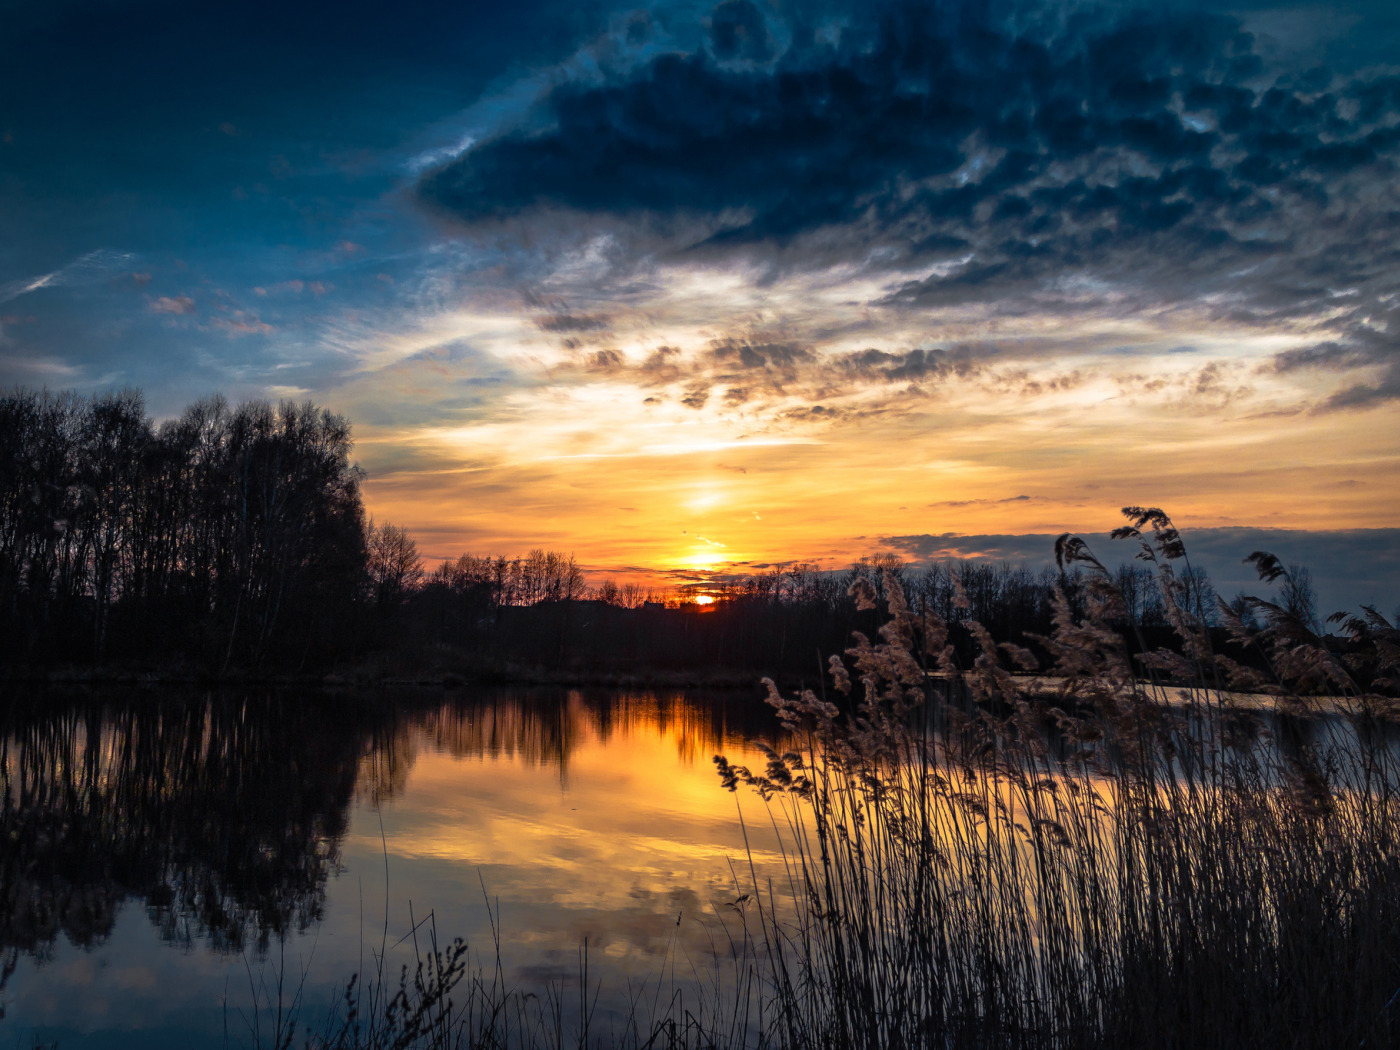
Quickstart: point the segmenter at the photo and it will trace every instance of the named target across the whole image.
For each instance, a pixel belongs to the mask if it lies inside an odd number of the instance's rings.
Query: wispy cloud
[[[129,266],[134,258],[134,254],[105,249],[99,249],[87,253],[58,269],[32,277],[13,280],[0,285],[0,304],[43,289],[92,283],[105,279],[115,272]]]

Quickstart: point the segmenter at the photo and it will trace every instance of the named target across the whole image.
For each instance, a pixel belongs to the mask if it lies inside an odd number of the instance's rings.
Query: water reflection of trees
[[[101,700],[10,697],[0,705],[0,949],[45,956],[60,934],[80,946],[93,946],[109,936],[125,901],[138,901],[166,940],[235,951],[319,920],[355,795],[371,803],[401,792],[421,748],[465,758],[503,757],[541,767],[564,779],[578,750],[586,744],[645,732],[673,739],[681,757],[708,763],[709,755],[746,739],[770,736],[773,722],[763,705],[748,698],[541,689],[469,692],[451,697],[322,697],[294,694],[251,696],[146,694]]]
[[[579,748],[595,740],[604,744],[642,732],[671,739],[681,761],[708,763],[713,753],[755,739],[771,740],[777,723],[770,709],[758,698],[723,693],[624,691],[608,689],[506,688],[457,694],[436,706],[415,709],[412,719],[416,732],[396,731],[392,740],[382,740],[366,751],[359,788],[371,802],[400,793],[422,746],[460,758],[504,758],[554,770],[561,780],[567,779],[571,763]]]
[[[11,704],[5,718],[0,780],[0,945],[42,955],[61,932],[77,945],[90,946],[108,936],[124,900],[140,900],[165,939],[231,950],[288,929],[303,928],[320,917],[327,875],[336,865],[366,729],[365,720],[299,697],[241,699],[185,696],[118,703]]]

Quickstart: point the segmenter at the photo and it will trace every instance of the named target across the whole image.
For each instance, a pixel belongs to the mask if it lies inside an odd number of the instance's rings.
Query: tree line
[[[418,574],[418,586],[401,594],[393,615],[402,637],[525,663],[624,673],[630,669],[744,669],[814,679],[826,655],[846,649],[855,630],[873,636],[883,622],[886,579],[897,579],[914,610],[934,612],[951,626],[950,640],[968,667],[981,650],[969,625],[975,620],[996,639],[1039,649],[1039,638],[1052,633],[1056,587],[1063,589],[1080,616],[1086,596],[1082,570],[965,560],[913,566],[890,552],[863,558],[841,571],[800,563],[711,582],[702,592],[711,602],[697,605],[694,592],[659,593],[609,580],[584,588],[570,558],[538,550],[521,559],[465,555]],[[1116,624],[1133,650],[1178,645],[1158,576],[1146,565],[1131,562],[1114,569],[1114,581],[1124,594],[1124,614]],[[1208,573],[1196,566],[1175,573],[1173,601],[1223,636],[1222,611]],[[1317,623],[1306,568],[1294,567],[1297,587],[1288,599],[1304,619]],[[876,610],[860,610],[856,593],[865,587],[875,596]],[[1254,613],[1238,595],[1231,606],[1248,622]]]
[[[817,668],[817,655],[844,650],[854,630],[875,631],[879,614],[858,609],[851,586],[863,580],[879,597],[891,572],[916,608],[927,608],[954,625],[954,642],[974,658],[973,638],[956,626],[975,619],[998,640],[1028,644],[1051,631],[1053,589],[1079,590],[1075,573],[977,561],[912,567],[891,553],[869,557],[840,572],[800,564],[724,579],[706,587],[707,606],[610,579],[590,587],[574,556],[538,548],[518,557],[464,554],[427,570],[407,528],[370,522],[361,499],[362,472],[352,461],[351,427],[345,418],[308,402],[252,400],[235,406],[218,396],[199,401],[157,426],[133,389],[90,396],[16,389],[0,396],[0,661],[12,665],[119,661],[182,662],[215,675],[235,669],[314,670],[358,659],[375,648],[432,645],[478,659],[548,667],[625,671],[630,668],[741,668],[800,675]],[[1115,570],[1135,638],[1171,635],[1157,579],[1146,566],[1131,563]],[[1198,569],[1180,573],[1181,600],[1213,623],[1219,612],[1208,576]],[[1306,570],[1294,568],[1288,599],[1316,623]]]
[[[339,646],[350,610],[358,602],[366,563],[367,526],[360,494],[361,472],[350,462],[351,428],[344,418],[308,403],[249,401],[235,407],[219,396],[202,400],[157,427],[146,413],[142,394],[131,390],[92,396],[16,390],[0,396],[0,632],[11,661],[101,661],[112,656],[187,657],[216,668],[322,659]]]
[[[406,528],[370,522],[361,499],[362,472],[352,461],[351,425],[345,418],[309,402],[252,400],[235,406],[218,396],[197,401],[176,418],[155,424],[138,390],[93,395],[16,389],[0,394],[0,663],[13,666],[117,661],[185,662],[201,672],[225,673],[233,669],[314,669],[357,658],[375,647],[402,642],[414,600],[444,588],[488,607],[568,604],[585,596],[585,577],[575,558],[540,549],[515,559],[462,557],[426,577],[416,544]],[[618,600],[643,601],[636,588],[621,588]]]

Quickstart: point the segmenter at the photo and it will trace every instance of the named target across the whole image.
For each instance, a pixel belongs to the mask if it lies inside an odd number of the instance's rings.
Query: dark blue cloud
[[[1194,12],[1101,11],[1061,17],[1048,7],[1032,18],[973,3],[883,5],[843,26],[836,42],[803,37],[795,26],[787,52],[771,64],[719,62],[737,47],[720,25],[748,25],[744,40],[767,34],[754,6],[729,0],[710,19],[724,45],[663,54],[601,83],[564,83],[547,100],[547,127],[503,134],[422,181],[423,196],[469,222],[549,205],[618,214],[689,212],[715,216],[729,242],[779,238],[871,216],[879,230],[907,231],[921,221],[955,237],[989,203],[1003,233],[1033,241],[1078,218],[1084,248],[1097,236],[1121,239],[1191,224],[1216,232],[1252,222],[1278,207],[1259,187],[1285,185],[1291,194],[1326,202],[1329,178],[1364,167],[1395,151],[1395,130],[1375,125],[1395,113],[1398,78],[1352,83],[1305,98],[1285,89],[1255,90],[1262,62],[1236,20]]]
[[[740,59],[761,62],[771,56],[771,44],[766,24],[761,13],[749,0],[723,0],[714,10],[710,20],[710,48],[715,57],[724,60]]]
[[[878,258],[893,268],[940,262],[931,275],[898,288],[891,300],[914,307],[981,302],[1012,311],[1032,295],[1068,311],[1085,302],[1084,279],[1113,284],[1119,310],[1215,298],[1220,319],[1264,323],[1328,312],[1368,364],[1391,369],[1391,380],[1357,387],[1334,405],[1386,399],[1399,381],[1394,349],[1365,336],[1366,318],[1389,310],[1399,286],[1400,202],[1394,171],[1400,155],[1400,76],[1282,65],[1239,18],[1195,10],[901,0],[815,21],[762,13],[744,0],[726,0],[709,18],[710,37],[586,81],[568,79],[550,91],[538,120],[485,141],[419,182],[420,198],[462,223],[495,225],[572,211],[644,231],[667,251],[787,253],[789,266]]]
[[[747,253],[791,267],[851,261],[929,275],[893,289],[890,301],[913,309],[979,302],[996,311],[1070,312],[1100,303],[1084,289],[1113,285],[1115,310],[1213,299],[1219,320],[1248,325],[1326,314],[1340,357],[1281,356],[1280,371],[1330,368],[1348,381],[1322,408],[1360,407],[1400,396],[1395,344],[1400,211],[1393,169],[1400,145],[1400,76],[1357,70],[1396,41],[1397,14],[1380,0],[1351,0],[1283,31],[1268,3],[1242,0],[1235,15],[1142,6],[985,2],[726,0],[714,7],[661,2],[634,13],[629,4],[407,0],[405,4],[140,0],[0,1],[0,285],[22,284],[101,251],[129,254],[141,287],[36,292],[5,336],[14,354],[61,356],[86,383],[109,374],[150,385],[180,372],[202,387],[230,382],[215,360],[256,382],[331,304],[369,310],[406,284],[406,257],[442,235],[395,208],[424,129],[451,121],[519,77],[552,85],[531,117],[488,138],[417,184],[417,198],[468,226],[557,221],[559,211],[636,234],[642,252]],[[294,277],[335,286],[325,300],[254,301],[251,288]],[[271,336],[247,321],[232,354],[220,321],[239,313],[275,330]],[[932,360],[878,366],[894,379],[932,368]],[[189,297],[196,311],[172,316],[150,302]],[[518,244],[501,250],[514,274],[530,271]],[[368,249],[352,258],[332,251],[345,240]]]

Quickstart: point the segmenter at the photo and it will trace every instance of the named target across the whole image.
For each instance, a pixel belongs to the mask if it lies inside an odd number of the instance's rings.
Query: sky
[[[299,3],[294,0],[0,0],[0,384],[91,391],[138,386],[158,420],[203,396],[312,399],[352,419],[371,513],[409,528],[429,558],[547,548],[575,553],[591,575],[690,583],[800,560],[835,568],[871,552],[1044,561],[1059,532],[1083,533],[1108,561],[1132,556],[1104,538],[1130,503],[1167,508],[1228,594],[1249,582],[1241,558],[1260,545],[1310,566],[1325,604],[1400,603],[1400,12],[1389,0],[1288,4],[725,0],[721,2]]]

